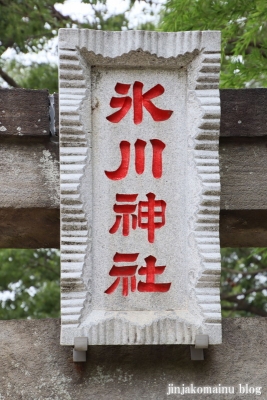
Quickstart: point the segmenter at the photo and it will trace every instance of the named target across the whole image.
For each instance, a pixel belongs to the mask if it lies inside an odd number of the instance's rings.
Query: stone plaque
[[[100,31],[61,29],[59,34],[60,76],[60,151],[61,173],[61,230],[62,320],[61,341],[62,345],[73,345],[75,337],[87,336],[89,345],[116,344],[194,344],[196,334],[208,334],[210,344],[221,343],[219,216],[220,194],[218,143],[220,120],[220,104],[218,87],[220,64],[220,33],[215,31],[166,33],[142,31],[107,32]]]

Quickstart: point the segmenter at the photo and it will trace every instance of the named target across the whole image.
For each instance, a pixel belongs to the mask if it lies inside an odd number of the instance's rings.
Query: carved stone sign
[[[209,344],[221,344],[221,320],[219,290],[220,272],[220,255],[218,226],[220,197],[218,146],[220,107],[218,86],[220,63],[220,32],[189,32],[167,33],[139,31],[114,32],[62,29],[59,36],[60,72],[60,145],[61,167],[61,259],[62,281],[62,321],[61,344],[73,345],[74,337],[87,336],[89,344],[194,344],[196,334],[209,334]]]

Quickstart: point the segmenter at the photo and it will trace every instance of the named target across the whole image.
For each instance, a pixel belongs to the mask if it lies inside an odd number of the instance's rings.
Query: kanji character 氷
[[[135,81],[133,85],[133,104],[134,124],[140,124],[143,119],[143,107],[145,107],[152,117],[154,121],[158,122],[167,120],[172,116],[173,111],[169,110],[164,110],[157,107],[151,102],[151,100],[163,94],[165,90],[163,86],[159,84],[156,85],[145,93],[143,95],[143,82]],[[123,97],[112,97],[109,105],[113,108],[119,108],[121,109],[112,114],[106,117],[107,120],[113,123],[118,123],[128,112],[132,104],[132,99],[128,96]],[[127,84],[117,83],[115,87],[116,93],[121,94],[127,94],[129,90],[131,85]]]

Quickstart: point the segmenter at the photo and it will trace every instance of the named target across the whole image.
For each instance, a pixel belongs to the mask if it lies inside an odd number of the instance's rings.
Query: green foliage
[[[267,303],[266,299],[267,289],[267,248],[246,248],[232,249],[222,249],[222,265],[221,288],[221,298],[223,314],[224,317],[249,316],[267,316]]]
[[[58,33],[58,28],[86,28],[118,31],[129,27],[129,21],[127,16],[127,12],[119,14],[111,15],[106,4],[106,0],[84,0],[81,2],[90,4],[93,15],[93,17],[86,19],[82,23],[67,16],[62,15],[55,7],[55,3],[64,3],[64,0],[29,0],[25,1],[19,0],[0,0],[0,57],[8,49],[14,49],[18,54],[30,52],[37,53],[43,49],[47,49],[48,41],[56,37]],[[56,66],[45,64],[40,64],[34,63],[30,66],[25,66],[17,61],[6,61],[0,58],[0,85],[2,80],[10,86],[37,89],[49,89],[50,93],[58,91]],[[143,29],[153,29],[154,25],[151,23],[141,25]],[[130,0],[128,12],[133,7],[138,0]]]
[[[0,319],[46,318],[49,317],[59,317],[60,301],[60,285],[59,278],[60,274],[59,259],[59,253],[57,250],[49,249],[29,250],[23,249],[2,249],[0,252],[0,290],[1,294],[0,301]]]
[[[267,87],[267,24],[266,20],[267,10],[267,4],[266,0],[227,0],[223,1],[219,0],[168,0],[166,6],[162,20],[162,29],[166,31],[199,30],[222,30],[222,63],[221,80],[220,84],[222,88]]]
[[[25,66],[19,63],[14,60],[10,62],[6,63],[5,68],[6,71],[21,87],[31,89],[48,89],[50,93],[58,92],[58,66],[44,63],[39,64],[35,62],[28,66]]]
[[[53,0],[26,0],[0,0],[0,41],[1,39],[0,55],[8,48],[13,48],[18,52],[28,52],[29,50],[38,51],[44,47],[48,40],[56,36],[58,28],[70,26],[71,20],[58,13],[54,7],[55,1]],[[65,0],[57,0],[57,3],[63,3]]]

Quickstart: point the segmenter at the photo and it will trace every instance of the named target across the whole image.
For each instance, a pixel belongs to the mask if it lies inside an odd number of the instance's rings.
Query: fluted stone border
[[[62,319],[61,344],[72,345],[75,336],[88,336],[89,344],[193,344],[197,333],[208,333],[211,345],[221,343],[221,333],[219,292],[220,272],[219,223],[219,198],[220,192],[218,150],[220,111],[219,93],[218,89],[220,58],[220,33],[215,31],[211,32],[187,32],[165,33],[141,31],[111,32],[84,30],[61,29],[59,35],[60,79],[60,122],[61,190]],[[90,309],[90,285],[91,229],[90,198],[84,199],[81,195],[80,185],[86,185],[90,179],[90,152],[89,154],[91,128],[90,116],[86,115],[86,110],[90,110],[90,65],[123,66],[133,66],[175,68],[185,65],[188,69],[188,107],[194,121],[191,127],[189,120],[188,157],[188,169],[195,177],[194,181],[199,183],[197,192],[188,184],[190,206],[195,209],[194,215],[188,223],[190,234],[188,238],[188,248],[197,251],[198,257],[192,258],[192,266],[188,266],[188,277],[191,308],[190,312],[146,312],[145,323],[140,316],[141,312],[131,312],[131,322],[126,316],[120,317],[116,312],[96,311]],[[194,317],[194,307],[198,310]]]

